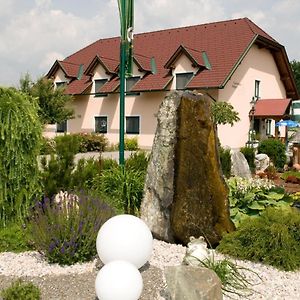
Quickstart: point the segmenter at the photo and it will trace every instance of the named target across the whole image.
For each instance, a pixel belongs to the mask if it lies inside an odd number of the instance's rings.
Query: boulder
[[[262,153],[260,154],[255,155],[255,159],[256,173],[263,172],[268,168],[270,164],[270,160],[267,154]]]
[[[169,296],[173,300],[208,300],[215,299],[213,300],[223,299],[221,286],[221,282],[217,275],[211,270],[206,268],[200,267],[180,265],[178,266],[166,267],[165,274]]]
[[[216,245],[220,240],[223,233],[232,231],[234,226],[229,217],[228,190],[222,175],[217,148],[215,127],[211,119],[210,100],[203,95],[190,92],[172,92],[163,100],[158,113],[158,123],[146,178],[144,196],[141,207],[141,217],[147,224],[155,237],[170,242],[178,241],[187,244],[190,237],[204,235],[211,245]]]
[[[249,165],[244,155],[239,151],[232,151],[230,152],[231,156],[231,174],[234,176],[250,179],[252,176],[249,166]]]

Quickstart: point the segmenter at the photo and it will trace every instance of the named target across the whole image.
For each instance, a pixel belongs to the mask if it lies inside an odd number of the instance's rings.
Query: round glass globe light
[[[97,252],[101,261],[105,264],[115,260],[122,260],[127,261],[133,264],[138,268],[142,267],[149,259],[151,255],[153,246],[153,238],[151,232],[146,224],[140,218],[130,215],[119,215],[111,218],[103,224],[98,233],[96,242]]]
[[[143,282],[142,277],[140,273],[136,267],[132,264],[128,262],[124,261],[117,260],[104,265],[98,273],[95,282],[95,289],[97,297],[101,300],[138,300],[142,292],[143,286]]]

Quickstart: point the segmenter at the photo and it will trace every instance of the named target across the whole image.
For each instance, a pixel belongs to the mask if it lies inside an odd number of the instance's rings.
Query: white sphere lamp
[[[100,229],[97,236],[96,246],[99,257],[104,264],[106,264],[115,260],[122,260],[127,261],[133,264],[138,268],[142,267],[149,259],[151,255],[153,247],[153,238],[151,232],[146,224],[140,218],[130,215],[122,215],[114,216],[104,223]]]
[[[138,300],[142,292],[143,286],[143,282],[142,277],[140,273],[136,267],[132,264],[126,261],[116,260],[104,265],[98,273],[95,282],[95,288],[96,294],[99,300]]]

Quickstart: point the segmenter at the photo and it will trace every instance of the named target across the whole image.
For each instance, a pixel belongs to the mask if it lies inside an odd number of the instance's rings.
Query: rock
[[[190,236],[204,235],[211,245],[216,245],[220,240],[223,233],[232,231],[234,226],[229,217],[228,190],[221,172],[217,149],[215,127],[210,117],[210,100],[199,94],[188,92],[173,92],[166,97],[160,107],[158,115],[158,123],[146,178],[144,198],[141,207],[141,218],[145,221],[156,238],[169,242],[177,241],[188,244]]]
[[[177,116],[176,112],[180,103],[180,97],[176,94],[173,93],[166,97],[161,104],[158,114],[158,122],[155,136],[153,144],[146,177],[145,182],[144,197],[141,206],[141,218],[145,221],[156,238],[169,242],[174,242],[174,236],[171,229],[170,220],[171,205],[173,201],[174,188],[174,163],[176,136]]]
[[[264,154],[263,153],[255,155],[255,159],[256,173],[263,172],[268,168],[270,164],[270,160],[267,154]]]
[[[249,165],[244,155],[239,151],[232,151],[230,152],[231,156],[231,174],[234,176],[250,179],[252,176],[249,166]]]
[[[221,284],[220,280],[216,274],[212,270],[205,268],[200,267],[188,266],[180,265],[182,266],[178,266],[166,267],[165,274],[169,295],[172,300],[208,300],[215,299],[213,300],[223,299],[222,295]]]

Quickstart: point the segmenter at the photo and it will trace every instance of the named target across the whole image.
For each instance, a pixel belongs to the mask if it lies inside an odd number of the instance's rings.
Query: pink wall
[[[230,102],[239,113],[240,121],[232,127],[229,125],[222,125],[218,126],[218,135],[222,145],[226,145],[232,148],[238,148],[244,146],[248,139],[248,132],[250,124],[248,115],[251,108],[250,102],[254,94],[254,84],[255,80],[260,80],[260,94],[261,98],[282,98],[286,97],[285,90],[272,55],[267,49],[259,48],[254,45],[250,50],[233,75],[227,83],[224,89],[203,91],[203,94],[207,92],[217,100]],[[119,96],[116,92],[115,94],[110,94],[106,97],[94,97],[94,95],[85,95],[77,96],[73,103],[75,110],[75,119],[68,120],[68,131],[73,132],[93,132],[95,127],[95,116],[108,116],[108,132],[106,135],[111,143],[118,143],[119,139]],[[160,103],[168,92],[144,92],[139,95],[133,96],[126,96],[125,104],[126,108],[125,112],[126,116],[140,116],[140,133],[138,136],[139,145],[143,148],[149,148],[152,144],[156,128],[157,121],[156,116]],[[173,74],[184,72],[194,72],[195,68],[191,64],[189,60],[183,55],[176,61]],[[94,71],[94,79],[108,78],[108,76],[100,65]],[[58,81],[63,81],[64,77],[61,71],[58,71],[55,80]],[[135,65],[133,72],[136,75],[143,76],[144,74],[138,70]],[[94,93],[94,83],[93,86],[86,93]],[[175,90],[175,78],[171,84],[171,88]]]
[[[232,127],[229,125],[222,125],[218,126],[218,134],[222,145],[227,145],[233,148],[238,148],[244,146],[248,139],[248,131],[250,127],[249,114],[251,107],[250,103],[254,94],[255,80],[260,80],[260,97],[265,99],[270,98],[285,98],[286,96],[285,89],[280,77],[276,64],[272,55],[269,50],[262,48],[258,48],[255,44],[250,50],[233,75],[226,85],[224,89],[219,90],[219,100],[228,101],[234,106],[235,110],[239,112],[239,116],[241,120]]]

